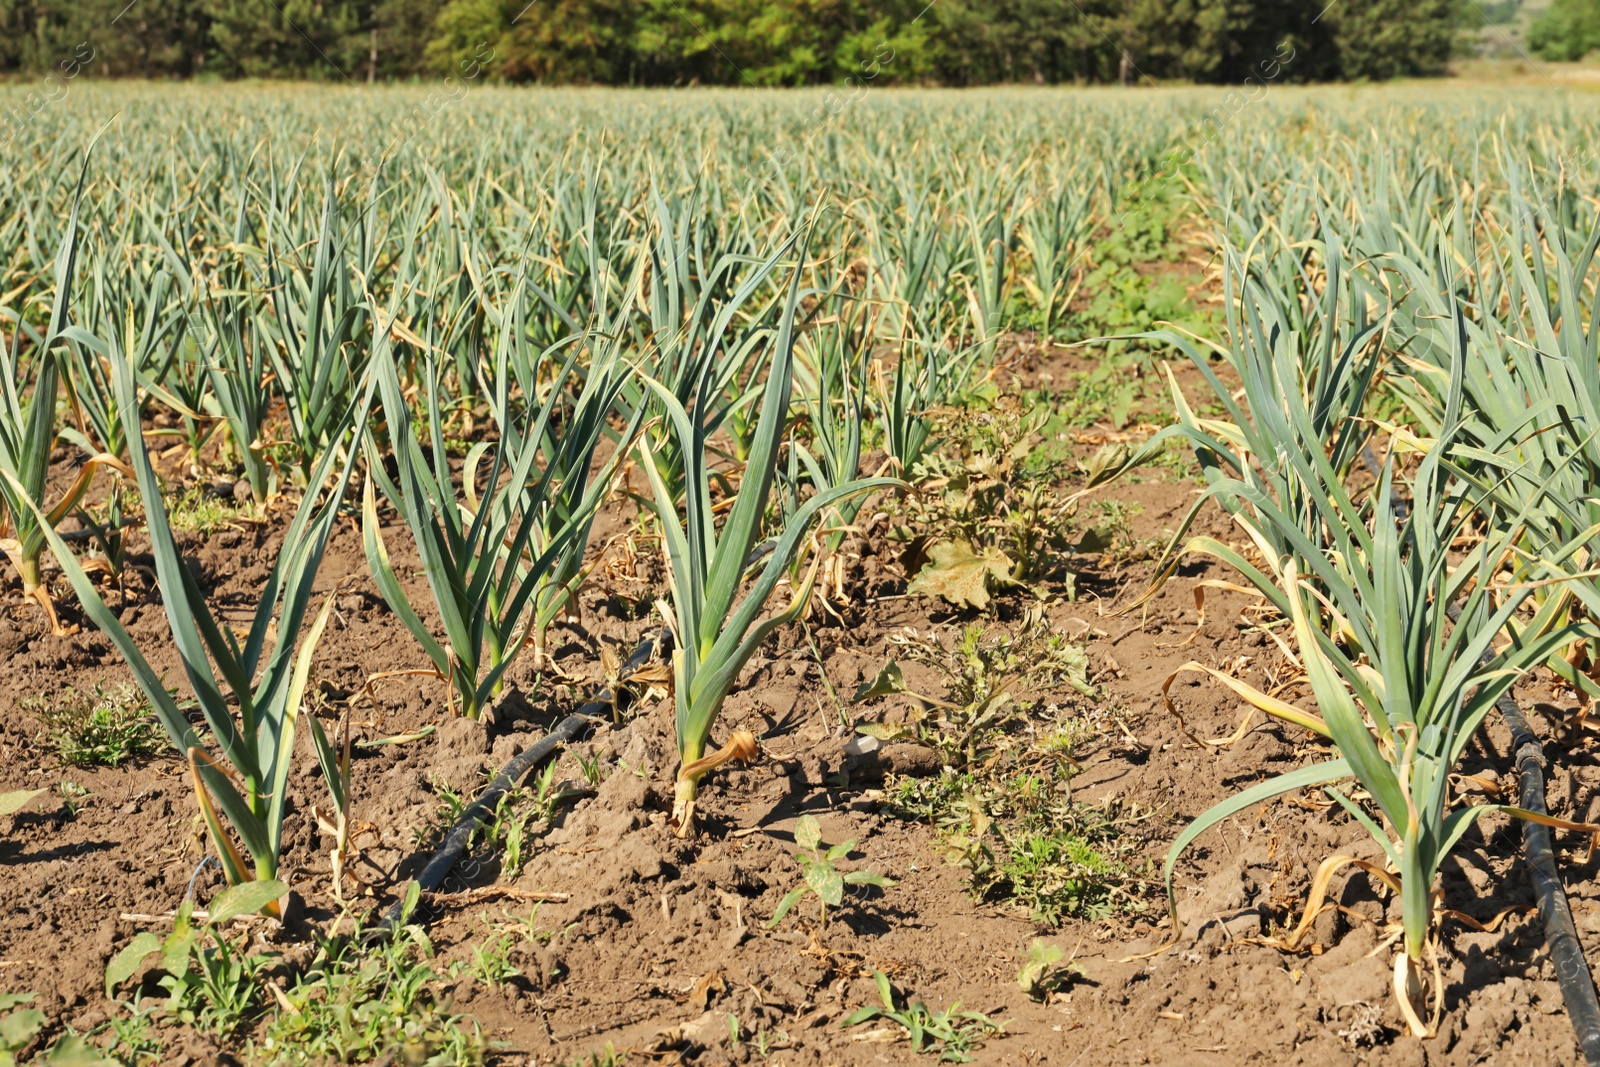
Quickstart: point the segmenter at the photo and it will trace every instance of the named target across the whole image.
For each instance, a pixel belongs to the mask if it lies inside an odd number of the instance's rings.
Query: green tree
[[[1115,80],[1120,67],[1122,45],[1128,26],[1123,4],[1112,0],[960,0],[934,8],[928,17],[936,19],[938,28],[932,36],[938,47],[936,71],[939,80],[952,84],[972,85],[1009,81],[1048,83]]]
[[[124,0],[0,0],[0,70],[48,76],[64,63],[79,76],[183,77],[215,72],[227,77],[306,78],[360,83],[433,74],[555,84],[756,85],[939,83],[949,84],[1110,82],[1125,74],[1246,86],[1254,80],[1380,79],[1441,71],[1458,38],[1465,0],[1342,0],[1319,17],[1320,5],[1297,0],[939,0],[686,0],[141,0],[130,8]],[[1534,26],[1533,41],[1548,57],[1575,58],[1600,43],[1600,0],[1558,0]]]
[[[359,65],[361,77],[382,80],[415,77],[429,72],[427,45],[435,32],[436,21],[445,5],[444,0],[369,0],[364,6],[365,55]]]
[[[1456,48],[1467,21],[1465,0],[1343,0],[1325,16],[1338,62],[1334,76],[1347,80],[1358,79],[1385,80],[1397,77],[1440,74]]]
[[[1290,0],[1135,0],[1126,13],[1117,39],[1128,43],[1133,60],[1141,72],[1156,77],[1206,82],[1242,84],[1308,80],[1329,76],[1327,33],[1316,26],[1316,6]]]
[[[632,7],[623,0],[497,0],[450,0],[436,17],[434,39],[427,45],[427,58],[434,71],[451,74],[481,60],[486,45],[492,55],[491,76],[509,81],[570,84],[627,82],[634,15]]]
[[[201,0],[203,13],[210,19],[210,35],[216,50],[215,67],[228,76],[310,78],[320,80],[353,80],[365,55],[362,10],[369,6],[356,0],[274,0]]]
[[[93,9],[94,23],[87,36],[99,53],[90,73],[103,76],[188,77],[202,71],[209,49],[209,20],[196,0],[142,0],[129,8],[126,0],[95,0],[79,5],[80,9]]]
[[[1529,27],[1528,45],[1544,59],[1555,61],[1577,61],[1600,46],[1600,0],[1554,0]]]

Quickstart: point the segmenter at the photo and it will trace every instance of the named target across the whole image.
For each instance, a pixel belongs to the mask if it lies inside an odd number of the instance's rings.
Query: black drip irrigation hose
[[[581,732],[615,710],[623,710],[629,695],[625,689],[613,694],[608,688],[564,718],[544,737],[515,756],[505,765],[477,799],[466,808],[414,880],[419,892],[428,893],[437,889],[466,852],[473,835],[486,818],[492,815],[503,796],[561,747],[576,739]],[[389,908],[380,922],[366,933],[365,938],[369,944],[389,935],[406,921],[405,906],[411,891],[408,887],[402,898]],[[632,653],[623,673],[641,666],[649,659],[657,644],[669,640],[670,631],[664,628],[659,635],[645,638]]]
[[[1547,947],[1556,970],[1567,1013],[1588,1067],[1600,1067],[1600,1004],[1556,864],[1549,826],[1522,820],[1524,856],[1544,928]],[[1519,806],[1546,815],[1544,770],[1546,762],[1541,745],[1509,691],[1496,704],[1510,731],[1512,751],[1519,778]]]
[[[1545,942],[1556,971],[1566,1010],[1588,1067],[1600,1067],[1600,1003],[1558,870],[1549,827],[1522,819],[1524,859],[1544,929]],[[1547,765],[1542,746],[1508,688],[1495,705],[1511,733],[1511,750],[1519,781],[1519,807],[1546,816],[1544,769]],[[1411,502],[1395,496],[1392,505],[1397,520],[1404,521]],[[1363,458],[1377,478],[1382,471],[1369,447],[1362,447]],[[1459,618],[1459,609],[1452,603],[1446,610],[1453,623]],[[1492,649],[1484,651],[1485,662],[1492,657]]]

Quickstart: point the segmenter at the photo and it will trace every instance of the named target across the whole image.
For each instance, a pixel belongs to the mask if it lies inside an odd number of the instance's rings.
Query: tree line
[[[470,69],[491,80],[524,83],[639,85],[804,85],[871,77],[874,84],[1102,83],[1176,79],[1220,83],[1245,81],[1280,56],[1280,80],[1383,79],[1440,72],[1461,37],[1467,0],[1339,0],[1326,8],[1312,0],[934,0],[692,0],[133,0],[0,0],[0,72],[64,76],[172,78],[290,78],[361,82],[430,77]]]

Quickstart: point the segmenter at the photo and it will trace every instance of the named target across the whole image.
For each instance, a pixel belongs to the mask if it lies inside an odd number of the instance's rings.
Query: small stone
[[[906,743],[885,746],[881,758],[889,770],[897,774],[909,776],[920,776],[939,773],[943,765],[943,760],[935,750],[921,745]]]
[[[844,746],[844,753],[848,756],[862,756],[877,751],[880,746],[880,741],[874,737],[863,735],[853,739]]]

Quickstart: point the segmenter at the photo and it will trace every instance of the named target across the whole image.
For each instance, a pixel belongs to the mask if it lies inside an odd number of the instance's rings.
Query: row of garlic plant
[[[1443,1003],[1439,933],[1448,910],[1437,885],[1439,866],[1479,817],[1492,811],[1593,833],[1597,828],[1502,804],[1461,801],[1450,777],[1494,703],[1530,669],[1546,664],[1588,702],[1596,690],[1586,653],[1600,631],[1593,562],[1599,528],[1590,502],[1600,433],[1600,356],[1593,329],[1600,219],[1562,180],[1503,151],[1504,128],[1476,137],[1495,165],[1429,144],[1435,155],[1418,160],[1376,143],[1318,158],[1286,152],[1283,139],[1243,130],[1230,150],[1253,137],[1295,162],[1289,173],[1259,170],[1249,150],[1203,157],[1229,311],[1227,335],[1207,353],[1175,334],[1163,338],[1198,367],[1224,415],[1205,419],[1171,379],[1178,420],[1143,455],[1177,439],[1190,446],[1208,480],[1202,498],[1218,501],[1249,539],[1244,553],[1211,537],[1175,538],[1171,558],[1200,553],[1227,562],[1287,625],[1318,711],[1310,712],[1231,677],[1225,682],[1255,707],[1326,739],[1331,757],[1251,787],[1199,816],[1174,842],[1165,867],[1169,896],[1176,862],[1201,833],[1230,816],[1285,792],[1319,786],[1371,835],[1385,855],[1379,864],[1333,855],[1319,866],[1302,923],[1280,943],[1298,949],[1337,869],[1354,863],[1395,893],[1401,910],[1394,977],[1397,1004],[1414,1035],[1435,1033]],[[1243,385],[1235,392],[1207,364],[1219,355]],[[1533,184],[1554,192],[1541,203],[1526,196]],[[1377,479],[1351,478],[1359,458]]]

